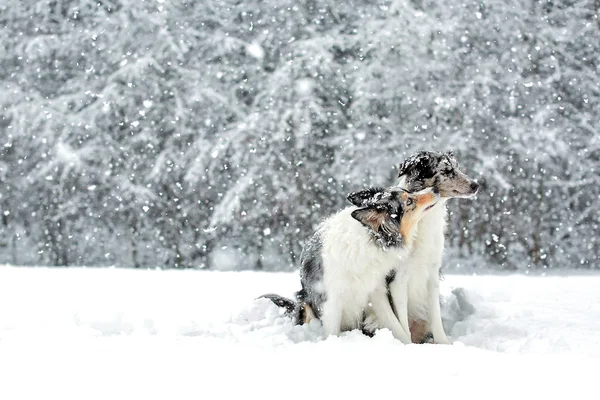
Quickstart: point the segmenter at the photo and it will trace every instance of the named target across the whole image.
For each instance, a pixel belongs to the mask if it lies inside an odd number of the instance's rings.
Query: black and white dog
[[[402,188],[373,188],[349,194],[348,199],[356,206],[348,207],[325,220],[318,228],[303,250],[301,257],[301,278],[302,288],[296,295],[296,302],[273,294],[262,296],[269,298],[278,305],[286,308],[295,318],[297,323],[305,323],[316,317],[322,321],[326,335],[337,335],[343,331],[362,328],[365,320],[365,311],[370,309],[375,316],[377,326],[390,329],[396,338],[410,343],[410,331],[401,326],[392,308],[384,282],[387,275],[410,255],[418,224],[428,210],[432,209],[440,198],[437,187],[433,186],[411,194]]]
[[[434,188],[439,189],[440,199],[423,218],[416,228],[414,244],[410,255],[395,267],[395,276],[388,277],[387,283],[391,297],[391,303],[403,329],[409,329],[412,335],[412,342],[421,343],[432,333],[434,343],[450,344],[442,325],[440,306],[440,293],[439,286],[447,218],[446,201],[451,198],[467,198],[476,195],[479,189],[479,185],[462,172],[452,152],[443,153],[430,151],[421,151],[411,156],[400,165],[397,186],[409,191],[418,191]],[[370,312],[366,319],[364,329],[372,333],[375,329],[387,327],[387,322],[380,321],[377,313]],[[355,205],[360,206],[361,202],[356,200]]]

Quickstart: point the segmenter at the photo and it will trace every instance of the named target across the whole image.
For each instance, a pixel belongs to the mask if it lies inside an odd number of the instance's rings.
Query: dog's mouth
[[[458,198],[467,199],[475,197],[478,193],[479,191],[479,187],[474,190],[466,191],[452,190],[448,192],[444,192],[442,196],[443,197],[450,199],[451,198]]]
[[[454,198],[460,198],[467,199],[475,197],[477,195],[478,191],[476,191],[468,193],[462,193],[457,191],[453,191],[453,195],[449,197]]]
[[[437,203],[436,201],[435,203],[434,203],[429,206],[425,208],[423,212],[425,212],[434,207]]]

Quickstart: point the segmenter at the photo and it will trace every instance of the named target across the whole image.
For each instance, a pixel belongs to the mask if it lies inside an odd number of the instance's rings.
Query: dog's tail
[[[270,300],[279,307],[285,309],[285,314],[293,320],[297,325],[301,325],[307,323],[316,318],[310,306],[303,301],[303,297],[301,293],[297,293],[297,301],[275,294],[266,294],[257,298],[266,298]]]
[[[266,298],[272,301],[276,305],[281,308],[285,308],[285,315],[293,316],[297,306],[296,302],[288,298],[275,294],[269,293],[271,294],[266,294],[257,298]]]

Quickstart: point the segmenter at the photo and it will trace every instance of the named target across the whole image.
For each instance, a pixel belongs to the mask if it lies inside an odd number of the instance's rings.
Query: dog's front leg
[[[408,317],[408,275],[402,271],[398,270],[394,279],[390,284],[389,288],[395,313],[400,324],[404,332],[408,334],[409,343],[413,343],[410,339],[410,327]]]
[[[395,315],[390,303],[385,285],[381,284],[371,295],[371,305],[374,312],[375,313],[379,328],[386,328],[390,330],[395,338],[406,344],[412,343],[411,340],[410,332],[404,329]]]
[[[333,335],[337,336],[341,333],[342,313],[343,310],[338,299],[327,299],[324,303],[322,309],[322,314],[321,318],[326,337],[327,336]]]
[[[430,276],[428,284],[429,304],[429,319],[434,342],[440,344],[451,344],[451,341],[447,337],[444,330],[441,317],[440,300],[439,274],[439,270]]]

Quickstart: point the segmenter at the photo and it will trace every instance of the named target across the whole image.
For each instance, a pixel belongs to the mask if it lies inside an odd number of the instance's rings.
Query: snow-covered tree
[[[370,184],[392,184],[396,166],[409,154],[420,149],[454,150],[468,174],[481,180],[484,188],[475,201],[450,201],[449,262],[514,269],[532,267],[593,267],[597,264],[599,217],[595,207],[599,199],[600,119],[600,30],[598,1],[493,0],[455,5],[441,0],[377,1],[208,0],[203,2],[40,0],[0,6],[0,262],[59,265],[101,265],[288,270],[295,267],[304,241],[323,218],[347,204],[346,193]]]

